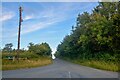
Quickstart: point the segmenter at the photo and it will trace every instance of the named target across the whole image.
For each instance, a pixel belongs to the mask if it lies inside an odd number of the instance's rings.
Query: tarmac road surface
[[[56,59],[52,62],[54,63],[47,66],[40,67],[27,69],[12,70],[4,71],[2,73],[2,77],[5,78],[118,78],[118,73],[116,72],[106,71],[92,68],[84,66],[79,65],[72,63],[59,59]]]

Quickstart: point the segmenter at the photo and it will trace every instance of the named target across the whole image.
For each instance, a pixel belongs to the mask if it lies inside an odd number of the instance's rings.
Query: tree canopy
[[[71,28],[73,29],[71,34],[66,36],[61,43],[61,44],[58,45],[57,50],[57,55],[63,57],[76,58],[87,59],[94,58],[97,54],[97,57],[103,55],[112,55],[110,56],[116,55],[120,53],[120,45],[119,47],[120,41],[120,11],[119,6],[120,8],[120,2],[108,3],[106,3],[100,2],[98,6],[95,7],[91,14],[87,13],[89,12],[84,12],[83,14],[79,14],[77,18],[76,25],[74,27],[75,29]]]
[[[5,46],[2,51],[5,52],[11,52],[12,50],[13,44],[11,43],[7,43],[9,44],[5,44]]]
[[[45,43],[37,44],[31,43],[30,42],[28,47],[30,52],[40,55],[44,56],[42,55],[50,56],[52,51],[51,50],[50,46],[48,45],[50,44]]]

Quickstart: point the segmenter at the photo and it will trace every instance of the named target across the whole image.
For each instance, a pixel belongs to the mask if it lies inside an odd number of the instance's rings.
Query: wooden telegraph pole
[[[21,26],[21,22],[23,21],[22,18],[22,10],[23,12],[21,5],[19,8],[19,23],[18,36],[18,45],[17,49],[18,47],[17,52],[17,60],[19,60],[19,56],[20,46],[20,38]]]

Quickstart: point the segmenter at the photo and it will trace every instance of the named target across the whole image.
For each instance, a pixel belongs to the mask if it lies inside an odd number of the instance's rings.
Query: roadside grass
[[[19,62],[15,60],[16,61],[12,61],[3,59],[2,62],[2,70],[12,70],[16,69],[29,68],[37,67],[44,66],[50,64],[52,64],[52,62],[51,58],[47,57],[38,57],[40,58],[36,58],[25,60],[19,60]]]
[[[120,71],[118,67],[119,63],[118,65],[118,62],[105,61],[99,60],[100,61],[96,60],[85,60],[75,59],[77,60],[66,58],[62,58],[65,60],[78,64],[85,66],[87,66],[95,68],[104,70],[117,72]]]
[[[2,69],[2,59],[0,59],[0,72]]]

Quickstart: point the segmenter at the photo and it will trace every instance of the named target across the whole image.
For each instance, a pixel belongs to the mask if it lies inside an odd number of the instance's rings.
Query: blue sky
[[[27,49],[28,44],[31,42],[35,43],[35,44],[39,43],[46,42],[49,44],[53,51],[54,53],[55,51],[57,46],[63,39],[66,35],[70,34],[71,30],[71,26],[76,24],[76,18],[79,13],[81,14],[86,11],[90,13],[92,13],[91,12],[96,5],[97,7],[98,3],[96,2],[47,2],[49,3],[45,2],[3,2],[2,5],[2,42],[2,46],[3,48],[6,43],[13,43],[14,47],[12,48],[17,48],[17,37],[18,27],[19,13],[18,9],[20,5],[23,7],[23,18],[21,34],[21,48],[23,48]]]

